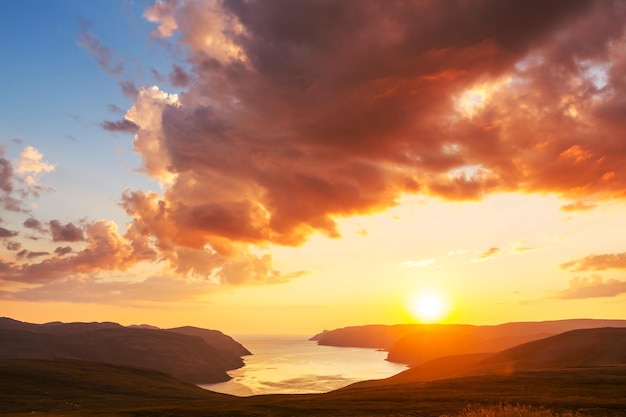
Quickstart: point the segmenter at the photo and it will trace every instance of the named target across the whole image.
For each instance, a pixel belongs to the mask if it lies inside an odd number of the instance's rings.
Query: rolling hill
[[[231,378],[225,372],[243,366],[242,356],[250,354],[242,345],[218,331],[195,328],[181,328],[168,330],[137,327],[125,327],[115,323],[66,323],[54,322],[41,325],[21,322],[6,318],[0,318],[0,358],[48,359],[77,360],[129,366],[156,370],[170,374],[184,381],[195,383],[208,383],[225,381]]]
[[[429,381],[449,378],[492,374],[507,375],[523,371],[626,365],[626,328],[598,328],[575,330],[527,343],[492,354],[474,354],[458,355],[438,358],[419,365],[386,379],[375,381],[367,381],[355,384],[355,386],[370,387],[385,385],[393,385]]]
[[[616,417],[626,415],[626,328],[602,328],[572,331],[525,344],[493,354],[467,355],[437,359],[384,380],[362,382],[342,389],[323,394],[267,395],[240,398],[211,392],[156,371],[80,361],[21,359],[0,359],[0,415],[42,414],[53,415],[142,416],[266,416],[283,417],[300,415],[313,416],[367,417],[372,416],[406,417],[411,416],[434,417],[459,413],[469,404],[487,406],[505,403],[549,408],[556,412],[572,410],[586,417]],[[429,366],[431,371],[437,369],[457,372],[455,377],[428,381],[419,371]]]

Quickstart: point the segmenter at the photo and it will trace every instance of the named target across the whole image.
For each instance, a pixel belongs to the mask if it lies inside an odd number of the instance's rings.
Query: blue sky
[[[0,127],[0,136],[10,157],[15,157],[26,145],[36,147],[57,169],[45,177],[45,185],[55,189],[54,197],[43,195],[49,215],[71,221],[75,212],[89,213],[91,220],[102,217],[123,220],[117,202],[123,188],[148,187],[158,188],[147,176],[134,172],[140,162],[132,150],[132,134],[107,132],[99,125],[106,120],[119,120],[132,104],[132,98],[124,95],[118,81],[130,81],[139,86],[155,84],[150,68],[168,72],[168,54],[151,41],[147,33],[155,27],[140,16],[149,2],[77,1],[31,1],[7,2],[0,17],[3,33],[0,43],[4,64],[0,68],[3,97],[0,106],[3,122]],[[84,29],[113,53],[113,64],[124,64],[124,72],[113,76],[97,64],[97,57],[80,43]]]

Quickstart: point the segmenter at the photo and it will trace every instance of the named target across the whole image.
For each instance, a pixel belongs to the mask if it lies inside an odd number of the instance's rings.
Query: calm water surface
[[[385,378],[407,369],[404,365],[384,361],[388,353],[371,349],[319,346],[316,342],[308,341],[308,336],[237,336],[236,340],[244,345],[253,355],[244,357],[246,365],[242,368],[228,372],[233,379],[224,383],[201,385],[201,387],[213,391],[240,396],[280,393],[319,393],[337,389],[358,381]]]

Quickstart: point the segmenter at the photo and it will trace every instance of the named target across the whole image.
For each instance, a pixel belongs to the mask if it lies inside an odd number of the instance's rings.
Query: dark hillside
[[[551,408],[556,411],[571,410],[580,411],[585,417],[611,417],[624,416],[626,409],[626,367],[605,367],[519,372],[509,375],[493,375],[468,377],[438,381],[363,388],[343,389],[325,394],[307,395],[269,395],[240,398],[205,391],[158,372],[83,362],[0,359],[0,415],[31,415],[34,410],[39,415],[150,416],[200,416],[265,417],[310,416],[365,417],[376,416],[401,417],[410,416],[433,417],[458,413],[469,404],[491,405],[505,402]]]
[[[473,375],[502,374],[510,374],[521,371],[583,367],[626,365],[626,328],[599,328],[569,331],[558,335],[527,343],[493,354],[458,355],[438,358],[419,365],[386,379],[357,383],[352,387],[368,387],[393,385]]]
[[[41,325],[23,323],[3,318],[0,322],[0,358],[59,359],[69,359],[129,366],[152,369],[168,373],[182,380],[195,383],[208,383],[225,381],[230,379],[226,371],[243,366],[242,354],[250,354],[245,348],[231,338],[219,332],[202,329],[193,329],[195,335],[177,331],[120,326],[114,323],[52,323]]]

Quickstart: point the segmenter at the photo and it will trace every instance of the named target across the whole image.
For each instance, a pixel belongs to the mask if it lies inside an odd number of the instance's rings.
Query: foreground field
[[[0,360],[0,412],[4,415],[32,415],[33,410],[39,415],[72,416],[84,415],[107,416],[329,416],[423,416],[460,415],[469,406],[488,407],[506,403],[542,407],[561,413],[572,411],[584,416],[626,416],[626,366],[577,368],[514,373],[509,375],[476,376],[428,382],[361,388],[348,388],[324,394],[308,395],[270,395],[241,398],[209,392],[156,372],[84,362],[63,362],[20,360]]]

